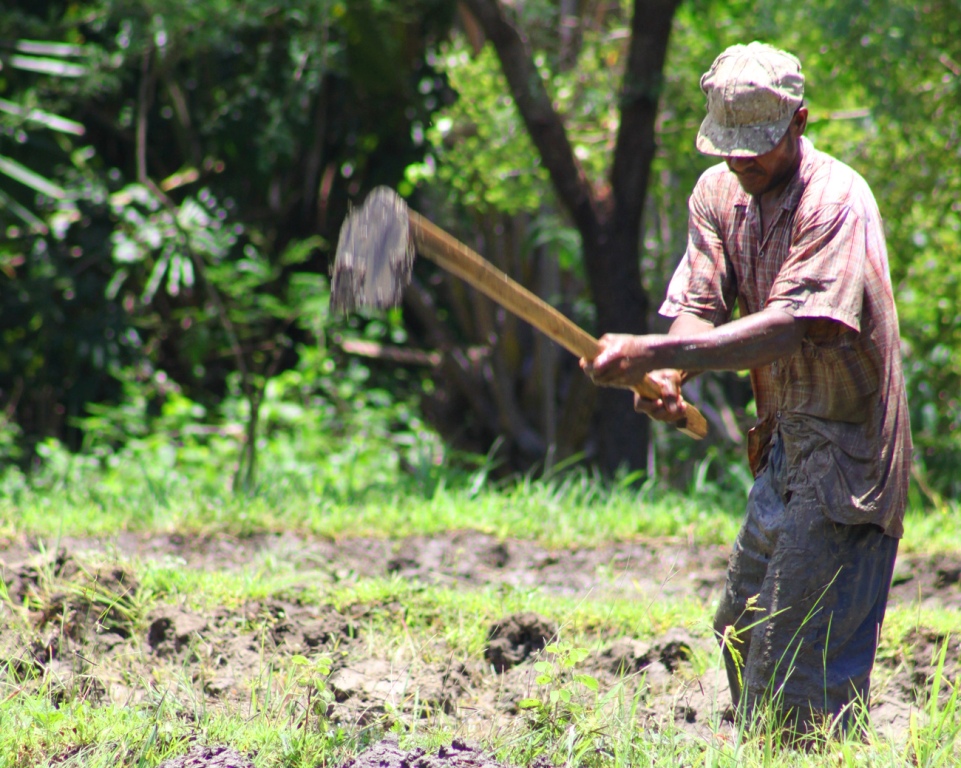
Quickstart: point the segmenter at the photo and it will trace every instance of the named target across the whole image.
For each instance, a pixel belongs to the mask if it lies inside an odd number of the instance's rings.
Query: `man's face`
[[[736,176],[743,190],[756,198],[771,192],[780,193],[797,170],[800,158],[799,139],[806,126],[807,110],[803,107],[798,110],[787,131],[778,144],[767,153],[753,157],[726,157],[725,161],[729,168]]]

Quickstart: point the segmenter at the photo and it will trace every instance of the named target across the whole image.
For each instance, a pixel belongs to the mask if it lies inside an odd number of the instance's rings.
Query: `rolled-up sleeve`
[[[707,187],[702,181],[696,187],[689,201],[689,228],[687,248],[670,282],[665,300],[658,311],[661,315],[672,318],[685,314],[690,314],[718,326],[730,319],[737,293],[735,273],[725,251],[724,243],[720,234],[718,220],[711,210],[711,202]]]

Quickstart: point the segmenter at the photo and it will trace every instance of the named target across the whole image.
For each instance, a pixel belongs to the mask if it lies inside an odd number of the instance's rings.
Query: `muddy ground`
[[[381,741],[353,760],[351,767],[465,768],[496,765],[476,744],[524,715],[516,704],[532,694],[533,662],[559,629],[549,618],[533,614],[506,615],[486,629],[490,640],[482,657],[460,657],[435,637],[430,647],[406,654],[374,648],[364,636],[371,616],[404,623],[405,606],[357,604],[341,610],[297,600],[295,588],[285,597],[195,612],[184,606],[147,600],[137,580],[137,563],[153,559],[191,569],[240,569],[257,563],[284,562],[316,581],[340,582],[396,574],[410,580],[473,589],[496,585],[539,589],[555,595],[670,601],[685,598],[702,601],[706,616],[723,583],[728,547],[701,547],[675,540],[641,541],[578,549],[547,549],[527,541],[501,540],[472,530],[396,541],[377,539],[328,540],[284,534],[243,538],[121,535],[109,541],[62,539],[54,552],[26,538],[0,542],[0,573],[8,594],[0,616],[0,675],[17,686],[43,680],[52,697],[81,696],[93,702],[135,704],[152,700],[171,680],[211,706],[243,712],[264,679],[264,658],[273,659],[271,680],[296,689],[284,660],[330,656],[333,660],[325,692],[309,709],[355,730],[395,717],[442,718],[465,737],[438,751],[402,752],[394,741]],[[640,726],[672,722],[702,739],[723,738],[728,700],[724,676],[694,660],[717,659],[712,638],[676,629],[648,641],[598,638],[591,654],[577,669],[597,679],[603,691],[620,684],[631,690],[643,685]],[[872,692],[872,722],[879,731],[901,739],[933,670],[932,655],[945,638],[920,626],[899,648],[885,648],[878,661]],[[901,555],[896,569],[890,604],[961,609],[961,557]],[[199,744],[162,768],[249,768],[251,759],[223,746]],[[947,650],[947,674],[955,680],[961,660],[957,640]]]

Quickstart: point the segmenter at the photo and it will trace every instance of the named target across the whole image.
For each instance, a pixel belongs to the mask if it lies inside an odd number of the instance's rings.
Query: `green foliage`
[[[550,644],[543,651],[551,656],[551,661],[539,661],[534,663],[534,669],[538,674],[534,681],[545,694],[544,698],[533,697],[521,700],[518,704],[519,709],[535,709],[548,715],[550,729],[563,729],[569,721],[570,712],[560,712],[559,708],[565,705],[570,705],[573,699],[571,684],[578,684],[591,691],[598,691],[598,681],[589,675],[572,672],[573,668],[586,659],[590,653],[588,649],[571,647],[563,644]],[[570,673],[570,677],[567,681],[565,673]]]
[[[439,52],[439,60],[446,72],[451,86],[458,94],[457,100],[430,129],[427,136],[439,160],[436,167],[437,180],[450,187],[452,195],[463,204],[480,211],[493,210],[509,213],[520,211],[536,211],[542,198],[551,193],[548,176],[517,113],[493,48],[487,45],[476,55],[472,55],[465,41],[458,38]]]
[[[302,705],[295,701],[290,702],[289,713],[292,720],[301,716],[301,729],[305,742],[311,717],[312,715],[320,725],[314,727],[318,730],[323,730],[329,704],[335,700],[334,693],[329,689],[327,682],[332,666],[332,660],[329,655],[316,655],[309,657],[297,654],[291,657],[293,684],[304,689],[306,693],[306,702]]]
[[[522,211],[536,214],[553,202],[554,194],[547,174],[518,115],[493,46],[473,52],[462,37],[456,37],[438,54],[438,64],[442,67],[458,97],[427,134],[437,162],[436,179],[449,187],[459,203],[482,212],[493,211],[510,214]],[[567,133],[575,154],[588,176],[598,185],[604,185],[619,119],[615,98],[625,51],[620,17],[614,15],[598,27],[588,26],[582,36],[576,68],[560,63],[557,38],[550,25],[557,25],[557,7],[547,3],[528,3],[521,10],[533,38],[546,46],[535,50],[535,62],[552,95],[557,110],[564,116]],[[549,218],[540,228],[542,232],[567,230],[555,217],[551,225]],[[421,167],[414,167],[415,179],[420,179]],[[565,267],[575,266],[571,258],[566,258]]]
[[[29,44],[45,65],[4,66],[0,80],[0,151],[0,397],[20,428],[24,462],[47,436],[58,438],[74,449],[97,440],[82,433],[85,427],[110,429],[112,443],[141,436],[163,402],[156,389],[176,390],[211,415],[237,390],[247,402],[237,484],[253,483],[261,404],[270,378],[295,364],[297,348],[315,343],[327,330],[325,300],[328,245],[351,196],[376,183],[393,183],[423,152],[422,127],[444,96],[445,82],[431,71],[424,58],[426,45],[450,23],[451,6],[437,0],[412,0],[395,4],[317,0],[289,7],[270,3],[94,0],[82,4],[17,2],[0,21],[0,38],[57,41]],[[10,56],[0,49],[0,61],[21,63],[31,57],[16,48]],[[143,421],[121,416],[124,409],[145,413]],[[7,155],[7,136],[23,146]]]
[[[923,712],[926,721],[922,724],[919,712],[912,712],[910,716],[908,745],[916,764],[930,766],[951,765],[956,758],[955,749],[961,730],[961,715],[958,698],[958,682],[949,680],[945,675],[945,666],[947,650],[950,644],[950,636],[944,638],[937,650],[937,657],[933,659],[934,671]]]
[[[257,481],[245,487],[254,496],[272,487],[292,486],[316,490],[323,496],[346,499],[370,489],[392,487],[404,466],[426,483],[444,452],[417,412],[416,403],[374,386],[368,369],[352,359],[342,359],[323,348],[303,346],[297,350],[298,364],[264,382],[255,447],[263,465]],[[219,497],[238,484],[238,469],[246,439],[251,407],[236,374],[229,378],[228,396],[213,410],[188,398],[177,384],[160,372],[146,380],[124,379],[125,394],[116,406],[93,404],[80,425],[85,433],[85,451],[113,476],[101,489],[143,479],[157,489],[178,487],[176,478],[189,479],[205,492]],[[61,474],[52,462],[58,451],[44,443],[49,472],[34,475],[32,483],[40,486]]]
[[[604,753],[607,739],[603,733],[598,679],[590,675],[576,670],[590,655],[589,650],[565,643],[550,644],[543,650],[550,660],[534,661],[536,695],[520,700],[517,705],[520,710],[527,713],[531,739],[526,744],[522,762],[529,762],[539,755],[550,756],[555,764],[578,765],[592,765],[591,754]],[[584,702],[584,693],[595,700]],[[603,698],[609,701],[613,696],[608,692]],[[560,754],[554,756],[550,754],[556,749]]]

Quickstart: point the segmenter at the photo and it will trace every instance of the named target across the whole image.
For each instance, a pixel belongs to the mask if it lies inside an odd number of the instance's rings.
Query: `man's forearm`
[[[696,335],[714,330],[715,326],[709,322],[688,314],[681,314],[675,318],[668,332],[669,336],[683,337],[684,336]],[[678,369],[681,384],[685,383],[698,375],[701,371],[694,371],[686,369]]]
[[[809,320],[797,319],[783,311],[771,309],[713,328],[694,317],[679,318],[668,334],[637,336],[618,334],[606,334],[599,339],[600,352],[593,360],[582,359],[581,365],[595,383],[602,386],[632,387],[653,371],[681,372],[678,385],[695,373],[708,370],[741,370],[757,368],[796,351],[807,331]]]
[[[716,328],[694,316],[682,315],[676,319],[667,335],[651,339],[648,346],[652,369],[673,368],[692,373],[708,370],[745,370],[765,365],[796,350],[805,334],[809,321],[795,318],[782,310],[769,309],[731,322]]]

